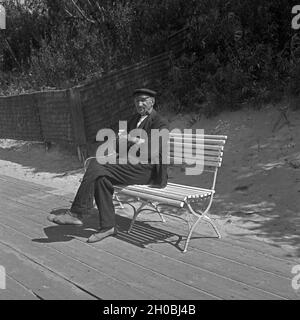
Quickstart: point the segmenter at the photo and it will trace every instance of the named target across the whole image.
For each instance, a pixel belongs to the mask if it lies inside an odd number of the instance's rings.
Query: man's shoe
[[[83,223],[79,218],[80,216],[74,213],[73,213],[69,210],[67,210],[64,214],[58,215],[51,214],[46,218],[50,221],[59,225],[73,225],[82,226],[83,224]]]
[[[93,234],[88,238],[87,242],[90,243],[94,243],[100,241],[105,238],[110,236],[118,234],[117,233],[117,231],[115,227],[111,227],[113,228],[104,228],[99,230],[99,232]]]

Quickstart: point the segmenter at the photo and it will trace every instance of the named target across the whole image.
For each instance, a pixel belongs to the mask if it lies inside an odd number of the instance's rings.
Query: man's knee
[[[96,183],[101,184],[105,183],[105,179],[106,181],[105,176],[99,176],[98,178],[97,176]]]
[[[105,190],[110,191],[108,192],[112,193],[114,192],[114,188],[112,183],[109,179],[108,177],[104,176],[99,176],[96,180],[95,185],[95,189],[98,190],[100,190],[99,189],[104,191]]]
[[[111,186],[112,184],[108,178],[106,177],[108,176],[99,176],[98,178],[97,176],[96,183],[99,185],[103,185],[107,186],[107,185]]]

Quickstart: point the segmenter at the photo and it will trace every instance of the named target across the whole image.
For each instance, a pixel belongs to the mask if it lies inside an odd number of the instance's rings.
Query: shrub
[[[134,63],[169,49],[168,37],[175,31],[185,27],[186,33],[184,50],[174,52],[168,79],[164,84],[165,97],[172,98],[175,110],[179,112],[193,110],[212,115],[224,109],[237,109],[245,103],[250,103],[257,107],[266,102],[278,101],[285,94],[298,94],[299,82],[298,37],[292,35],[290,24],[290,11],[294,1],[287,0],[262,1],[258,0],[127,0],[112,1],[104,0],[27,0],[25,6],[18,6],[14,0],[8,0],[9,27],[4,38],[1,34],[2,42],[7,40],[11,47],[5,46],[1,68],[7,75],[0,80],[6,91],[22,88],[68,87],[122,66]]]

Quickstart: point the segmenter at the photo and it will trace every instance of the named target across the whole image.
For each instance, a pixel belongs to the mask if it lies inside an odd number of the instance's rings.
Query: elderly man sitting
[[[58,216],[50,215],[48,219],[57,224],[64,225],[68,224],[77,225],[82,225],[82,218],[92,208],[93,196],[99,211],[100,225],[100,229],[89,238],[88,242],[96,242],[116,233],[116,229],[115,212],[113,202],[114,185],[131,185],[135,184],[148,185],[153,185],[159,187],[165,187],[167,183],[167,165],[162,163],[162,150],[161,146],[157,149],[157,154],[158,160],[155,164],[151,163],[151,156],[154,156],[149,154],[147,162],[143,161],[136,164],[129,163],[123,164],[118,163],[114,164],[100,164],[95,158],[90,162],[74,200],[70,209],[63,214]],[[143,129],[149,138],[147,147],[151,146],[151,129],[168,129],[167,124],[154,108],[156,92],[148,89],[138,89],[134,91],[134,102],[137,112],[128,123],[127,128],[127,133],[136,128]],[[127,134],[120,136],[120,139],[127,139],[129,144],[142,143],[143,141],[136,137],[132,137]]]

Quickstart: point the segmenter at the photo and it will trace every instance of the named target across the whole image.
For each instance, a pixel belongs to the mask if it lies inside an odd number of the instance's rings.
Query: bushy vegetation
[[[184,50],[172,56],[172,67],[167,80],[163,85],[164,96],[177,111],[199,110],[210,116],[226,108],[237,109],[244,103],[251,103],[255,106],[271,101],[277,101],[287,94],[298,94],[300,77],[299,58],[295,52],[299,51],[300,45],[297,35],[291,28],[291,9],[294,4],[292,0],[274,0],[270,1],[250,0],[108,0],[26,0],[22,6],[17,0],[6,0],[5,4],[7,11],[7,30],[0,30],[1,59],[0,94],[8,94],[25,91],[39,90],[50,87],[65,88],[101,75],[106,72],[137,62],[160,53],[168,49],[168,37],[174,32],[185,27]]]

